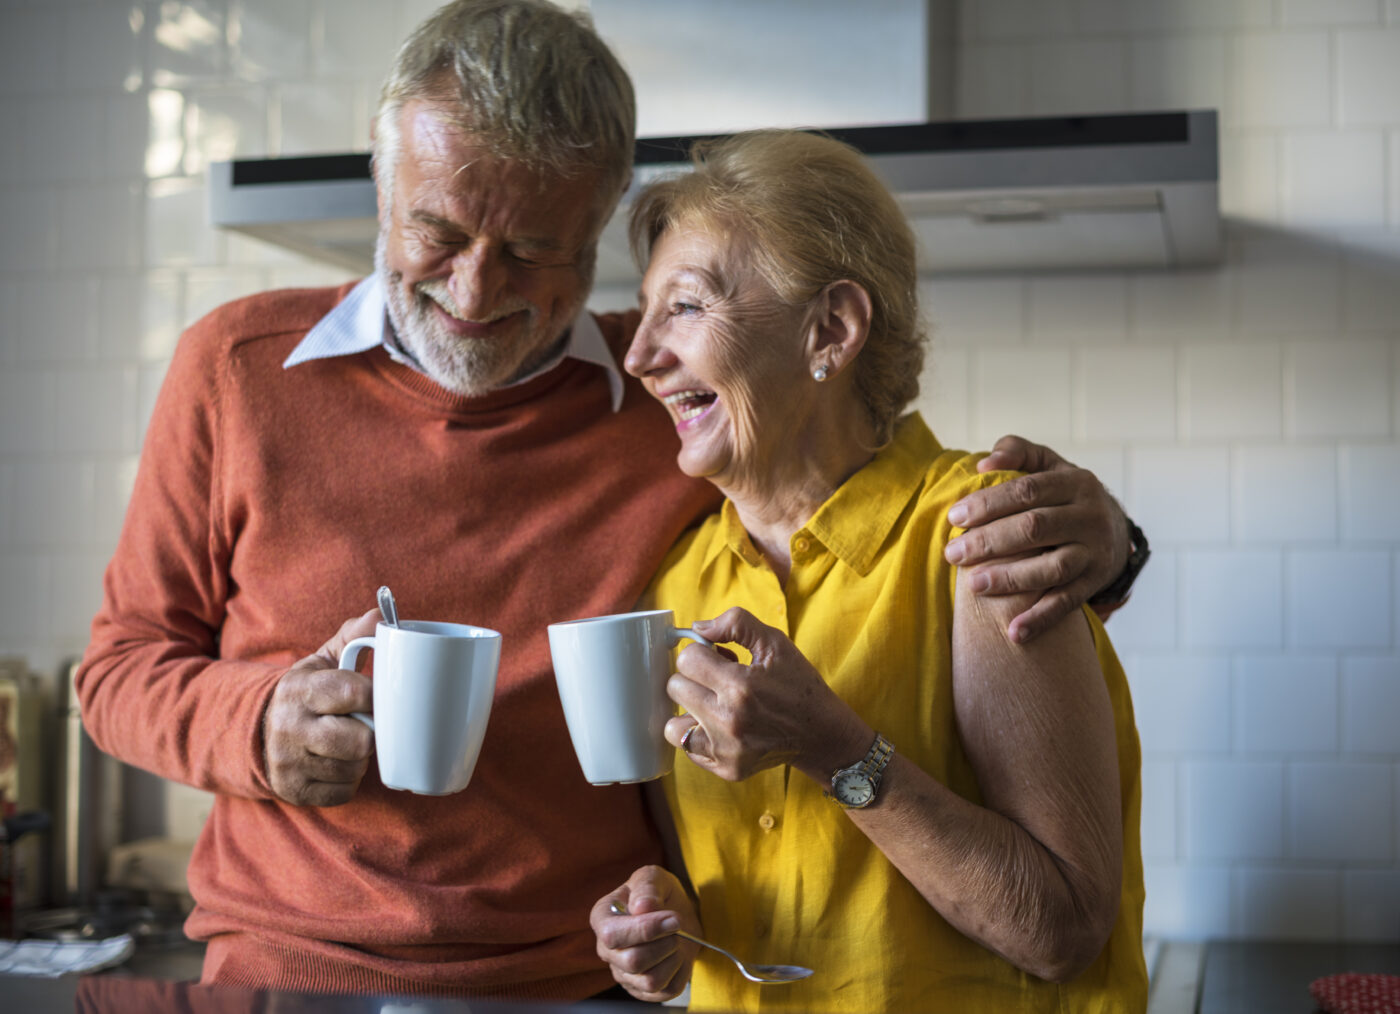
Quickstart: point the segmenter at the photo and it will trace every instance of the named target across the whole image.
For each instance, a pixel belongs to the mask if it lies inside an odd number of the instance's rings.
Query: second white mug
[[[556,680],[571,739],[587,781],[596,785],[648,781],[670,772],[675,750],[664,740],[664,724],[676,711],[665,690],[671,671],[671,649],[687,638],[710,647],[712,643],[691,629],[675,627],[672,610],[650,610],[549,624],[548,633]]]

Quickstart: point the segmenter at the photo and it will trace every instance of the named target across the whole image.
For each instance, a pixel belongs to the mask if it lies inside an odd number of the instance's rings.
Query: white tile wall
[[[1393,340],[1370,342],[1333,340],[1290,344],[1285,351],[1285,395],[1290,411],[1290,434],[1300,437],[1337,437],[1342,436],[1385,437],[1390,434],[1391,410],[1390,358],[1395,344]]]
[[[1183,270],[1169,273],[1139,273],[1129,278],[1134,339],[1153,342],[1196,342],[1218,339],[1230,331],[1232,322],[1234,282],[1232,274],[1222,271]]]
[[[1184,935],[1323,936],[1400,941],[1400,293],[1400,0],[975,0],[960,4],[956,107],[962,117],[1198,106],[1219,108],[1227,259],[1216,269],[923,280],[934,339],[921,405],[948,444],[977,447],[1012,429],[1048,441],[1102,472],[1149,534],[1156,553],[1131,603],[1108,625],[1134,683],[1143,745],[1149,931]],[[7,0],[0,8],[0,134],[24,141],[0,146],[0,577],[0,652],[22,652],[46,672],[82,645],[101,567],[117,535],[142,431],[180,327],[222,300],[269,285],[339,281],[343,274],[206,227],[204,168],[212,159],[367,145],[370,110],[393,46],[439,0]],[[171,828],[197,827],[202,799],[172,794]]]
[[[1342,726],[1342,748],[1350,754],[1393,755],[1400,751],[1400,669],[1400,658],[1393,656],[1364,656],[1342,659],[1343,697]]]
[[[1235,660],[1234,743],[1241,754],[1299,755],[1336,753],[1338,742],[1338,681],[1336,658],[1320,655],[1247,654]]]
[[[1339,105],[1339,120],[1344,125],[1393,125],[1400,117],[1400,29],[1390,28],[1337,32]]]
[[[1345,871],[1343,885],[1344,939],[1358,941],[1393,940],[1400,931],[1400,872],[1393,870],[1355,869]]]
[[[1186,552],[1182,565],[1181,596],[1184,602],[1182,617],[1182,643],[1193,649],[1244,649],[1283,647],[1283,562],[1280,553],[1273,551],[1219,550]]]
[[[1282,858],[1285,764],[1233,760],[1195,762],[1184,765],[1184,855],[1191,859],[1214,860],[1269,860]]]
[[[1035,114],[1106,112],[1119,112],[1130,107],[1126,45],[1122,41],[1094,39],[1076,40],[1071,39],[1035,45],[1031,49],[1031,111]]]
[[[1325,26],[1360,24],[1376,24],[1382,21],[1382,11],[1379,0],[1282,0],[1281,9],[1282,23],[1286,25]]]
[[[1147,759],[1142,766],[1142,818],[1140,830],[1144,861],[1175,859],[1177,852],[1177,773],[1175,764]]]
[[[1392,646],[1392,597],[1389,571],[1392,554],[1382,551],[1338,550],[1300,550],[1290,554],[1287,571],[1291,643],[1303,648],[1323,647],[1375,649]]]
[[[1194,36],[1134,37],[1130,54],[1131,108],[1149,110],[1188,108],[1220,109],[1225,103],[1227,94],[1226,48],[1223,36]]]
[[[1389,443],[1380,445],[1363,445],[1343,444],[1339,450],[1340,473],[1341,535],[1346,542],[1400,543],[1400,510],[1394,500],[1394,485],[1396,476],[1400,476],[1400,444]]]
[[[1009,432],[1051,434],[1064,441],[1071,436],[1071,362],[1059,349],[1024,348],[993,348],[979,352],[972,370],[973,418],[973,440],[987,447],[1001,434]]]
[[[1150,567],[1146,569],[1135,584],[1130,601],[1112,617],[1111,639],[1119,651],[1174,648],[1179,642],[1178,617],[1177,554],[1169,549],[1156,547],[1153,551]]]
[[[1283,424],[1281,382],[1283,356],[1277,345],[1253,342],[1241,344],[1192,345],[1183,350],[1182,435],[1190,439],[1263,438],[1281,436]]]
[[[1148,911],[1151,915],[1151,931],[1165,936],[1195,938],[1222,937],[1231,935],[1231,867],[1199,861],[1189,864],[1173,865],[1145,862],[1144,869]]]
[[[1298,445],[1264,445],[1243,447],[1236,453],[1233,468],[1234,494],[1232,529],[1238,542],[1257,543],[1335,541],[1337,532],[1336,452],[1331,446],[1317,447]]]
[[[1131,656],[1127,664],[1142,748],[1145,754],[1222,754],[1230,752],[1232,703],[1229,664],[1224,658],[1208,655],[1140,655]]]
[[[1234,913],[1232,921],[1231,935],[1282,939],[1334,939],[1340,935],[1342,901],[1339,874],[1331,871],[1263,867],[1241,870],[1236,876]]]
[[[1090,441],[1106,441],[1126,439],[1170,439],[1176,436],[1175,410],[1177,399],[1175,352],[1170,348],[1091,347],[1081,350],[1079,357],[1078,389],[1084,393],[1076,402],[1075,432],[1078,438]]]
[[[1154,534],[1148,538],[1167,544],[1223,543],[1229,539],[1230,529],[1229,449],[1221,446],[1148,446],[1129,448],[1129,477],[1126,493],[1126,507],[1144,528]]]
[[[1384,162],[1384,135],[1378,131],[1300,132],[1283,138],[1282,210],[1285,223],[1306,227],[1339,227],[1364,226],[1384,219],[1386,200]]]
[[[1234,37],[1230,51],[1230,102],[1225,111],[1227,124],[1282,128],[1310,127],[1327,124],[1331,113],[1331,68],[1329,35],[1320,31],[1248,34]]]
[[[1302,860],[1337,860],[1361,863],[1387,863],[1395,859],[1391,820],[1392,772],[1389,764],[1333,763],[1296,763],[1290,772],[1291,794],[1289,810],[1291,855]]]

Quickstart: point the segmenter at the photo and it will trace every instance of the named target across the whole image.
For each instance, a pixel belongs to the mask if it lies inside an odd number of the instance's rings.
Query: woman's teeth
[[[676,414],[680,422],[688,421],[701,415],[716,399],[716,395],[711,392],[700,390],[686,390],[673,393],[664,397],[664,403],[670,407]]]

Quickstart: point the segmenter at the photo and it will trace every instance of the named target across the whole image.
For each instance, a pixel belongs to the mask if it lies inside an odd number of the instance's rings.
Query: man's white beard
[[[376,243],[375,266],[385,290],[389,318],[400,343],[429,377],[451,392],[468,397],[480,397],[526,376],[546,361],[581,308],[583,299],[561,320],[541,320],[535,308],[522,300],[494,308],[496,318],[522,310],[508,332],[485,339],[463,339],[453,334],[436,318],[435,301],[450,313],[461,316],[443,282],[417,284],[411,303],[402,290],[402,276],[387,267],[385,232],[381,229]]]

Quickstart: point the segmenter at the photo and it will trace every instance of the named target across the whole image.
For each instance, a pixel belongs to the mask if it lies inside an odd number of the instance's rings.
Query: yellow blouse
[[[811,779],[782,766],[732,785],[680,757],[666,787],[708,938],[756,962],[798,964],[817,970],[813,978],[794,985],[760,986],[747,982],[719,955],[702,950],[692,978],[691,1009],[718,1011],[985,1012],[1028,1011],[1144,1011],[1147,981],[1141,943],[1143,884],[1139,842],[1140,752],[1126,679],[1099,622],[1087,611],[1114,710],[1122,790],[1124,864],[1119,919],[1099,960],[1071,983],[1056,986],[1027,975],[949,926]],[[674,548],[647,597],[658,607],[674,609],[681,626],[739,604],[789,636],[839,695],[909,758],[962,796],[979,802],[977,785],[956,734],[951,689],[951,640],[955,570],[943,561],[942,549],[953,533],[945,513],[961,496],[1010,477],[976,473],[976,457],[943,449],[916,414],[902,421],[892,444],[842,486],[790,540],[792,568],[785,588],[751,543],[731,502]]]

